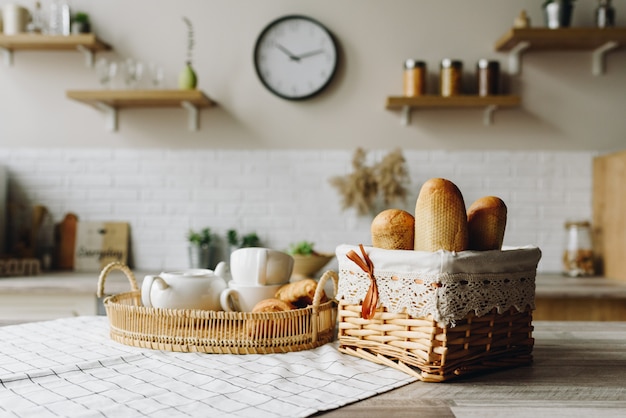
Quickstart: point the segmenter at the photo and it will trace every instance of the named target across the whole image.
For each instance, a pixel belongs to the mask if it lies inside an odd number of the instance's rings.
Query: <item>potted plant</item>
[[[556,29],[570,26],[572,17],[574,0],[545,0],[543,4],[544,18],[547,26],[551,29]]]
[[[90,33],[91,31],[90,19],[88,14],[84,12],[77,12],[72,18],[72,24],[71,29],[72,33],[76,34],[85,33]]]
[[[308,278],[314,278],[320,270],[334,257],[334,254],[329,254],[317,252],[314,248],[315,244],[312,242],[305,240],[290,244],[287,253],[291,255],[294,259],[294,264],[292,276],[297,279]]]
[[[261,242],[256,232],[251,232],[245,235],[241,236],[239,234],[235,229],[231,229],[227,231],[227,241],[229,245],[231,252],[239,248],[256,247],[261,247]]]
[[[191,268],[195,268],[210,269],[214,267],[215,261],[215,255],[214,236],[209,227],[201,229],[200,231],[189,230],[187,237],[189,244],[189,262]]]

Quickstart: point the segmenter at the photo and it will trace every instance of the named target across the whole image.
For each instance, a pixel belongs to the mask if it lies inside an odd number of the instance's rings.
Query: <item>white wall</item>
[[[591,52],[530,52],[524,55],[522,75],[505,78],[512,93],[521,95],[522,107],[496,112],[494,126],[483,126],[481,110],[422,110],[414,114],[412,126],[401,127],[399,113],[383,109],[386,96],[401,94],[402,61],[415,57],[428,61],[433,91],[438,63],[444,56],[464,60],[469,81],[478,58],[499,59],[506,71],[506,54],[494,52],[495,41],[511,27],[515,15],[526,8],[534,26],[543,26],[539,0],[200,0],[73,0],[74,9],[90,12],[96,33],[115,50],[101,55],[116,59],[132,57],[165,65],[168,87],[175,88],[175,79],[185,60],[186,29],[181,16],[191,17],[197,34],[194,64],[199,76],[199,87],[219,104],[201,113],[201,131],[187,131],[185,112],[179,109],[132,109],[121,111],[119,132],[106,132],[102,115],[94,109],[65,98],[66,89],[99,89],[94,71],[85,67],[81,55],[74,52],[16,52],[13,67],[0,67],[0,162],[9,169],[11,195],[50,207],[58,221],[69,210],[85,220],[130,220],[135,264],[144,270],[186,266],[184,235],[188,227],[212,226],[220,233],[231,227],[258,231],[267,244],[280,249],[297,239],[314,239],[322,250],[332,250],[338,243],[368,241],[369,220],[340,210],[339,197],[327,182],[331,176],[348,173],[353,150],[359,146],[372,150],[373,159],[398,146],[405,151],[413,181],[411,209],[422,182],[431,177],[446,176],[462,187],[467,203],[484,194],[500,194],[509,205],[508,245],[538,244],[545,253],[540,268],[547,271],[559,270],[562,225],[565,219],[591,217],[591,161],[594,154],[624,148],[626,55],[622,49],[608,55],[606,75],[591,76]],[[336,35],[342,50],[340,74],[327,91],[310,101],[295,103],[281,100],[265,90],[254,73],[252,50],[256,37],[269,21],[288,13],[306,14],[324,23]],[[594,2],[576,2],[574,26],[592,26]],[[626,25],[626,0],[615,0],[618,26]]]
[[[94,71],[84,67],[82,55],[72,52],[16,52],[14,67],[0,69],[0,139],[5,146],[150,148],[311,149],[351,149],[358,145],[374,149],[383,146],[417,149],[538,149],[619,150],[625,142],[626,120],[622,115],[626,102],[626,54],[623,50],[608,54],[608,74],[598,77],[591,76],[591,52],[528,52],[523,59],[523,74],[508,80],[513,93],[522,95],[522,107],[498,111],[494,127],[482,126],[482,110],[423,110],[415,113],[413,126],[402,128],[398,112],[384,110],[386,96],[401,94],[402,64],[406,58],[425,59],[434,78],[442,57],[463,59],[470,80],[478,58],[499,59],[506,70],[506,54],[494,51],[495,42],[509,29],[521,9],[527,9],[533,26],[543,26],[540,0],[115,0],[71,0],[75,10],[86,10],[91,14],[95,32],[115,49],[102,55],[117,58],[133,57],[162,63],[167,69],[169,87],[176,87],[176,76],[186,60],[186,28],[181,16],[189,16],[197,31],[194,63],[199,76],[199,87],[218,102],[219,107],[202,113],[202,131],[195,133],[185,130],[186,116],[182,110],[135,109],[121,112],[119,133],[106,133],[102,116],[95,109],[64,98],[67,89],[90,89],[99,88]],[[294,103],[277,98],[263,88],[254,71],[252,53],[255,40],[266,24],[280,16],[293,13],[306,14],[324,23],[335,34],[342,49],[342,64],[337,78],[326,93],[308,102]],[[574,17],[575,26],[592,26],[595,1],[577,1]],[[614,0],[618,25],[626,26],[626,0]],[[31,6],[30,0],[0,0],[2,4],[14,1]],[[436,78],[431,80],[431,89],[436,88]]]
[[[317,250],[331,252],[341,243],[370,243],[369,226],[372,217],[357,217],[353,210],[342,211],[339,196],[328,180],[332,177],[350,172],[351,151],[287,151],[167,150],[55,149],[1,150],[0,158],[11,173],[11,191],[21,190],[32,202],[43,202],[58,221],[68,212],[75,212],[81,220],[99,221],[121,220],[130,222],[135,267],[147,271],[188,267],[185,236],[188,229],[209,226],[223,238],[228,229],[235,228],[243,233],[256,231],[266,246],[285,250],[290,243],[303,240],[315,241]],[[405,204],[395,205],[413,213],[416,199],[422,183],[430,177],[445,177],[456,183],[463,193],[467,206],[483,195],[498,195],[507,202],[509,214],[505,245],[538,245],[544,254],[539,268],[544,271],[559,271],[563,241],[563,226],[565,219],[590,219],[591,152],[406,151],[405,155],[410,172],[410,194]],[[368,153],[369,165],[386,155],[387,150]]]

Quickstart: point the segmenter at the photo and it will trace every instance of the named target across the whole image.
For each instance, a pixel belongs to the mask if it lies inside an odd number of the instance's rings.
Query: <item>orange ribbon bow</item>
[[[365,251],[363,245],[359,245],[363,258],[362,260],[354,250],[349,251],[346,255],[349,259],[359,266],[362,270],[368,274],[371,280],[371,284],[365,297],[362,304],[362,317],[365,319],[373,319],[378,303],[378,291],[374,274],[374,267],[371,260]]]

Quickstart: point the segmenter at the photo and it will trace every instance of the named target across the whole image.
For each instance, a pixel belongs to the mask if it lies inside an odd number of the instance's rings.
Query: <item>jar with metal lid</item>
[[[563,273],[568,276],[574,277],[593,276],[595,273],[591,226],[590,222],[586,221],[569,221],[565,223],[565,246],[563,256]]]
[[[500,93],[500,65],[498,61],[492,61],[485,59],[480,59],[477,64],[476,70],[477,90],[479,96],[483,96],[496,95]]]
[[[404,64],[403,83],[403,88],[404,96],[409,97],[413,97],[423,95],[425,94],[426,78],[426,64],[425,62],[412,59],[407,59]]]
[[[463,64],[461,61],[449,59],[442,59],[440,67],[440,95],[445,97],[457,95],[460,95],[462,90],[462,80]]]
[[[599,28],[604,28],[611,27],[615,26],[615,10],[612,5],[610,0],[599,0],[598,8],[597,6],[596,11],[596,26]]]

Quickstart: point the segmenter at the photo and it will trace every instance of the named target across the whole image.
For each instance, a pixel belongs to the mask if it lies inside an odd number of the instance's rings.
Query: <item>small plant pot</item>
[[[298,279],[309,278],[314,278],[317,274],[334,256],[334,254],[301,255],[291,255],[294,259],[294,264],[292,278]]]
[[[215,247],[207,245],[193,245],[189,245],[189,262],[190,268],[209,269],[213,269],[215,266],[216,251]]]
[[[562,1],[558,0],[553,2],[549,3],[544,6],[544,18],[547,27],[551,29],[570,27],[573,11],[573,3],[569,1]]]

